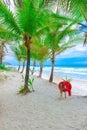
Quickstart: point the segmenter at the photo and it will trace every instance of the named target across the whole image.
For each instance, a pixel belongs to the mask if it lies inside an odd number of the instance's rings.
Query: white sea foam
[[[54,70],[54,78],[56,78],[60,76],[61,78],[65,78],[66,76],[72,80],[72,81],[79,80],[78,82],[72,82],[73,87],[72,91],[74,95],[80,95],[84,96],[87,95],[87,86],[85,81],[87,81],[87,68],[71,68],[59,67],[55,67]],[[47,76],[45,77],[48,78],[48,80],[51,72],[51,67],[43,67],[43,76]],[[39,69],[41,68],[37,67],[36,66],[34,75],[38,75],[39,73]],[[11,67],[15,67],[17,70],[18,66],[9,66]],[[33,68],[31,65],[31,70]],[[78,84],[79,81],[83,81],[79,83]],[[20,72],[22,68],[23,67],[21,67]],[[24,72],[25,74],[25,69]],[[74,79],[76,80],[73,80]]]
[[[59,75],[63,77],[67,77],[66,76],[70,78],[80,80],[87,81],[87,68],[76,68],[78,67],[74,68],[62,67],[55,67],[54,70],[54,76],[59,76]],[[43,67],[43,74],[48,75],[50,75],[51,71],[51,67]],[[38,75],[39,73],[39,69],[41,68],[37,67],[35,69],[35,73],[34,74]],[[18,66],[9,66],[11,67],[15,67],[17,70]],[[32,65],[31,68],[32,70]]]
[[[59,76],[66,77],[67,76],[71,78],[81,80],[85,80],[83,81],[87,80],[87,68],[71,68],[59,67],[55,67],[54,70],[54,76],[61,75]],[[45,73],[49,74],[51,70],[51,67],[44,67],[43,72],[44,73]]]

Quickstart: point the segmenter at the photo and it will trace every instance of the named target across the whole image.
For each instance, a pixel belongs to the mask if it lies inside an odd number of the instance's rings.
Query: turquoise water
[[[81,68],[75,67],[77,68],[73,67],[68,68],[70,67],[55,67],[54,70],[54,76],[60,76],[64,78],[67,76],[67,77],[71,79],[75,79],[83,81],[87,81],[87,68],[85,68],[87,67],[83,68],[79,67]],[[47,66],[43,67],[43,74],[46,75],[50,75],[51,71],[51,67],[45,67]],[[35,73],[33,74],[37,75],[39,72],[39,67],[36,67],[35,69]],[[12,66],[10,67],[15,67],[17,70],[18,66]],[[32,65],[31,68],[32,70]],[[22,67],[21,68],[22,70]]]
[[[54,76],[58,76],[59,75],[65,78],[66,76],[72,79],[83,80],[83,81],[87,81],[87,68],[75,68],[61,67],[55,67],[54,70]],[[45,74],[49,75],[51,71],[51,67],[44,67],[43,70],[43,74],[44,74],[47,75]],[[36,70],[36,74],[39,70],[39,69],[37,66]]]

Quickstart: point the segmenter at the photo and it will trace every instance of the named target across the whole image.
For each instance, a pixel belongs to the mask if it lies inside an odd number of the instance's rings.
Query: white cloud
[[[87,57],[87,52],[86,54],[87,48],[87,46],[83,47],[83,44],[79,44],[81,45],[78,45],[74,47],[68,49],[63,52],[59,55],[57,57],[64,58],[77,57],[81,57],[79,56],[86,57]]]
[[[87,46],[79,45],[75,47],[75,50],[82,51],[87,50]]]

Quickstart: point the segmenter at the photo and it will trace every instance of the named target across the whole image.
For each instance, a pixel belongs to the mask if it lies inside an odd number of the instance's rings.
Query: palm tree
[[[4,48],[7,52],[6,43],[9,43],[11,39],[12,40],[15,36],[15,35],[11,33],[11,32],[6,29],[6,27],[4,27],[1,23],[0,26],[0,64],[2,64],[2,60],[4,53]]]
[[[13,46],[12,44],[11,48],[14,53],[16,58],[18,62],[18,73],[20,70],[20,63],[22,59],[21,55],[21,51],[18,44],[18,46]]]
[[[71,26],[75,23],[73,22],[68,25],[64,27],[66,28],[62,28],[63,25],[65,24],[63,23],[62,26],[61,25],[57,31],[54,27],[53,31],[50,32],[52,33],[48,33],[48,36],[47,34],[45,41],[46,39],[45,43],[47,47],[48,45],[49,51],[49,56],[51,59],[52,65],[51,72],[49,80],[49,82],[52,82],[53,80],[53,76],[55,61],[55,56],[66,50],[68,48],[73,47],[71,46],[77,44],[75,43],[71,44],[71,40],[74,38],[75,41],[75,38],[77,30],[73,29],[71,29]],[[62,40],[68,35],[70,35],[69,44]],[[62,21],[64,22],[64,20]],[[73,38],[72,36],[73,34]],[[74,35],[75,33],[75,36]]]
[[[37,0],[39,1],[34,0],[30,1],[32,0],[22,0],[23,8],[21,8],[18,6],[14,7],[16,8],[15,13],[15,14],[10,11],[6,5],[4,5],[0,0],[0,16],[1,22],[11,33],[12,31],[12,34],[16,35],[16,36],[24,41],[24,44],[27,50],[27,59],[26,72],[25,76],[24,91],[29,92],[28,85],[29,74],[30,66],[30,47],[32,44],[32,37],[38,34],[40,35],[40,34],[46,27],[51,26],[52,22],[53,24],[53,20],[51,21],[49,21],[49,19],[52,13],[51,14],[45,6],[43,2],[43,0]]]
[[[59,4],[60,2],[62,6],[63,4],[63,6],[66,10],[66,11],[71,13],[71,15],[75,16],[73,17],[78,17],[79,15],[79,19],[77,20],[84,20],[84,18],[87,22],[87,2],[84,0],[80,1],[82,0],[59,0]]]
[[[22,68],[21,73],[23,73],[25,67],[25,63],[27,58],[27,51],[24,45],[25,44],[20,44],[19,47],[21,53],[20,56],[22,60],[23,65]]]
[[[38,40],[38,38],[34,38],[33,40],[33,44],[31,48],[31,55],[32,59],[39,62],[40,63],[40,67],[39,76],[37,76],[41,78],[42,76],[43,67],[43,63],[46,59],[47,61],[48,55],[48,49],[47,48],[43,43],[41,39],[41,36]],[[38,46],[37,47],[37,45],[38,45]]]
[[[40,66],[39,76],[41,79],[43,70],[43,65],[44,61],[46,61],[48,57],[48,50],[46,46],[42,46],[40,50],[39,51],[37,58],[37,62],[38,60],[40,64]]]
[[[4,53],[4,48],[5,46],[3,41],[0,41],[0,64],[2,64],[2,60]]]
[[[66,11],[66,15],[68,13],[70,17],[71,17],[75,18],[78,25],[79,26],[81,26],[87,28],[87,25],[86,27],[85,22],[87,22],[87,4],[86,0],[58,0],[58,2],[62,9],[63,7],[64,11],[65,13]],[[84,37],[85,35],[84,42],[83,44],[85,45],[87,42],[87,32],[81,31],[84,32]]]

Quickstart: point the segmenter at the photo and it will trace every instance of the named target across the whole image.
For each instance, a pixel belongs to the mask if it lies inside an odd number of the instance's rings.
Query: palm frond
[[[0,24],[0,38],[2,39],[6,39],[4,40],[10,41],[17,40],[18,39],[18,35],[17,35],[14,33],[5,28],[6,27]]]
[[[16,46],[13,46],[12,44],[11,48],[15,55],[16,59],[20,62],[22,58],[21,59],[21,55],[20,57],[21,53],[20,49]]]
[[[0,0],[0,23],[1,23],[7,26],[8,30],[12,32],[14,32],[18,34],[22,33],[21,32],[16,22],[15,17],[12,13],[8,8],[6,5],[4,5]]]
[[[17,17],[20,28],[22,28],[23,32],[28,32],[31,36],[35,27],[35,23],[34,25],[36,16],[36,10],[34,6],[34,4],[32,0],[24,0],[22,1],[23,5],[23,9],[19,8],[21,7],[17,8]]]
[[[58,1],[60,5],[63,5],[60,7],[64,7],[66,11],[70,13],[71,17],[78,18],[78,21],[83,21],[85,19],[87,22],[87,4],[86,0],[60,0]]]

